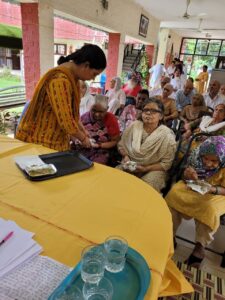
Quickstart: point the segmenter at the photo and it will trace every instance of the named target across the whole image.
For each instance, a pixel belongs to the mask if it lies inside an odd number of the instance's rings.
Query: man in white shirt
[[[150,67],[149,72],[151,76],[149,83],[150,90],[151,89],[158,89],[156,88],[160,87],[160,82],[162,77],[166,71],[164,67],[164,64],[155,64],[151,69]]]
[[[159,96],[159,95],[161,96],[163,91],[163,87],[168,83],[170,83],[170,78],[168,77],[164,77],[162,78],[161,79],[161,84],[160,82],[161,87],[158,87],[160,88],[150,90],[149,95],[149,97]]]
[[[220,82],[216,80],[214,80],[210,82],[209,87],[209,92],[204,95],[204,98],[206,106],[210,107],[214,110],[217,105],[222,103],[223,105],[225,102],[225,101],[219,94],[220,86]]]

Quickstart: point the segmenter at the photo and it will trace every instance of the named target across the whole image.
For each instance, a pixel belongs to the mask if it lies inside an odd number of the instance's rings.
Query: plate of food
[[[203,180],[186,180],[186,182],[187,186],[191,188],[192,190],[197,192],[203,195],[210,191],[210,190],[212,186],[207,182]]]

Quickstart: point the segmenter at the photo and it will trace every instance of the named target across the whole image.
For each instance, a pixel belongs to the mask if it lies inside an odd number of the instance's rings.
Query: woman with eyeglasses
[[[164,107],[164,123],[169,127],[171,127],[172,123],[172,121],[178,117],[178,113],[174,99],[170,98],[170,96],[173,92],[173,86],[170,84],[166,84],[163,89],[162,96],[158,96],[155,98],[157,98],[163,103]]]
[[[123,134],[121,140],[118,145],[118,149],[122,157],[122,163],[117,167],[122,170],[127,163],[127,162],[132,161],[136,163],[136,169],[132,172],[139,177],[158,191],[160,192],[163,187],[165,187],[167,171],[171,166],[173,161],[176,147],[175,137],[171,129],[162,124],[164,115],[164,107],[161,101],[157,99],[151,98],[144,103],[140,119],[131,124],[131,126],[126,129]]]

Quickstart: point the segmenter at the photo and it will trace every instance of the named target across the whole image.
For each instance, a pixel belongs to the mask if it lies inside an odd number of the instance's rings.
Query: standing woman
[[[121,79],[118,77],[113,77],[110,83],[110,89],[106,94],[106,95],[108,98],[108,112],[110,112],[114,114],[116,114],[117,110],[121,108],[122,109],[124,108],[126,100],[126,96],[125,92],[121,89],[121,84],[122,86]]]
[[[104,52],[97,45],[88,44],[75,52],[65,57],[61,56],[58,61],[59,66],[51,69],[40,79],[34,92],[33,97],[27,110],[21,120],[17,129],[16,138],[25,142],[39,144],[60,151],[70,150],[70,138],[75,138],[79,140],[84,147],[90,147],[90,142],[85,130],[79,120],[80,91],[79,84],[79,80],[89,80],[93,79],[105,69],[106,65],[106,60]]]

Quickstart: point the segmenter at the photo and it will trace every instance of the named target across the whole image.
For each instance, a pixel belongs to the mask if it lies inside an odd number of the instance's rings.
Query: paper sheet
[[[39,157],[40,156],[34,155],[30,155],[32,156],[18,156],[14,157],[15,162],[18,164],[21,169],[26,169],[24,168],[29,167],[33,165],[37,165],[37,166],[45,164]]]
[[[13,299],[24,300],[47,300],[50,295],[53,291],[70,272],[70,268],[48,257],[43,256],[39,256],[23,264],[12,272],[7,275],[2,277],[0,281],[0,295],[3,294]]]

